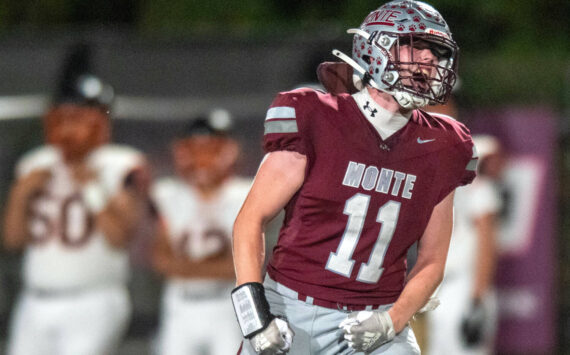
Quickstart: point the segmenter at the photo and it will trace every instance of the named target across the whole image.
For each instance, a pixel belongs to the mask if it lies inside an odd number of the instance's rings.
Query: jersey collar
[[[398,112],[397,113],[393,113],[385,109],[378,104],[374,100],[370,95],[366,88],[352,95],[358,107],[362,113],[378,132],[382,139],[385,140],[407,124],[411,114],[405,116]]]

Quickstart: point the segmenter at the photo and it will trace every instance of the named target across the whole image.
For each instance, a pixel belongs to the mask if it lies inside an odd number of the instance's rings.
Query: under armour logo
[[[379,148],[386,151],[390,151],[390,147],[386,144],[385,143],[381,143],[379,146]]]
[[[374,109],[369,106],[369,101],[367,101],[365,107],[364,105],[363,109],[370,111],[370,115],[371,117],[375,117],[375,113],[377,113],[377,109]]]

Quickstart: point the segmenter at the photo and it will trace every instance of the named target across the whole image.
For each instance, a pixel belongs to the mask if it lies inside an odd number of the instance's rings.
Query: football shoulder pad
[[[348,106],[347,102],[353,98],[348,94],[333,95],[309,88],[301,88],[296,90],[279,93],[268,110],[265,118],[264,145],[265,152],[269,152],[278,150],[295,151],[304,155],[311,155],[315,138],[322,134],[322,131],[331,128],[331,116],[338,116],[341,109]]]
[[[452,117],[444,114],[438,113],[426,112],[422,110],[415,110],[417,117],[417,121],[424,125],[432,128],[438,130],[454,143],[459,143],[463,142],[473,144],[473,143],[470,131],[465,125]]]
[[[57,163],[62,161],[62,156],[58,149],[50,145],[43,145],[30,150],[21,157],[16,166],[16,176],[17,178],[25,176],[35,170],[48,169],[52,167]]]

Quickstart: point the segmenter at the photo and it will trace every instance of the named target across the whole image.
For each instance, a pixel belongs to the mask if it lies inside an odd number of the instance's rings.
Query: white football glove
[[[279,318],[275,318],[271,322],[264,330],[254,336],[249,340],[256,353],[263,355],[286,354],[290,349],[294,334],[293,330],[290,328],[288,323],[284,320]]]
[[[383,344],[393,340],[396,335],[391,318],[387,311],[360,311],[350,313],[347,318],[340,323],[339,328],[342,328],[344,332],[344,338],[353,349],[367,353],[377,348]]]

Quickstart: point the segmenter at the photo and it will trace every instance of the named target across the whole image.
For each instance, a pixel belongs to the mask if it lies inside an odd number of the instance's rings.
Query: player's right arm
[[[30,238],[29,227],[27,222],[29,213],[28,212],[29,204],[31,200],[36,194],[40,192],[50,178],[51,174],[48,170],[40,169],[33,171],[26,175],[17,179],[11,186],[5,208],[3,228],[3,241],[4,247],[8,250],[18,250],[24,248]]]
[[[305,155],[291,151],[274,151],[266,155],[260,166],[251,189],[235,221],[233,231],[233,246],[234,262],[238,286],[232,292],[232,299],[238,320],[243,336],[248,339],[257,354],[283,354],[289,351],[294,333],[285,320],[276,317],[272,314],[267,300],[262,282],[262,270],[265,258],[265,246],[264,229],[266,225],[288,202],[298,191],[304,180],[307,159]]]
[[[260,166],[251,189],[235,221],[233,231],[233,245],[234,263],[237,280],[237,286],[249,282],[262,282],[262,270],[265,257],[264,253],[265,249],[264,229],[267,223],[278,214],[299,189],[304,181],[305,171],[307,160],[305,156],[299,153],[290,151],[275,151],[266,155]]]

